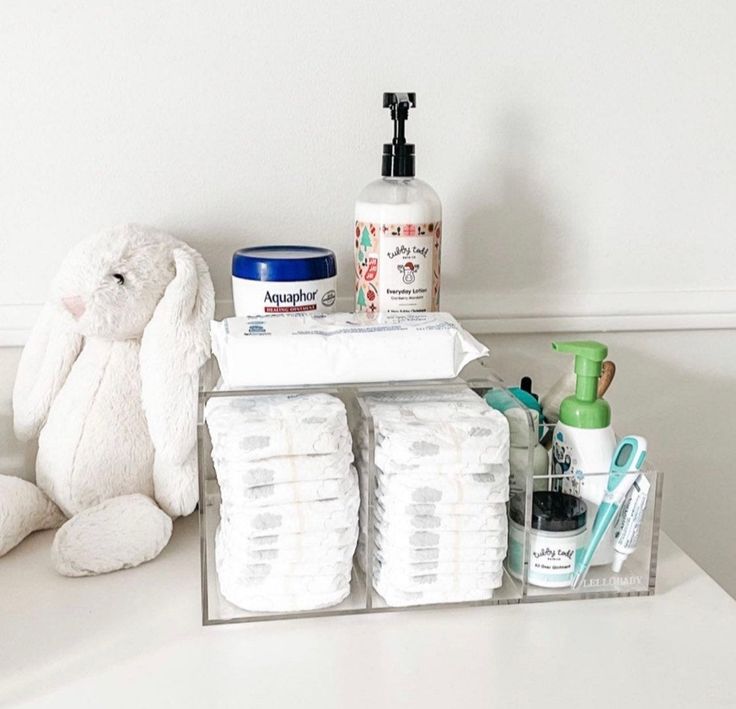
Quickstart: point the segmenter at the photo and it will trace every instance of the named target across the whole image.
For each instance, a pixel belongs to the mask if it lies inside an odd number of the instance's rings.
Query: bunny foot
[[[0,475],[0,557],[6,553],[34,531],[59,527],[66,519],[61,511],[38,487],[20,478],[6,475]]]
[[[62,575],[75,577],[101,574],[137,566],[158,556],[170,539],[173,521],[149,498],[140,494],[132,494],[109,499],[76,515],[63,525],[56,534],[52,547],[52,560],[57,571]]]

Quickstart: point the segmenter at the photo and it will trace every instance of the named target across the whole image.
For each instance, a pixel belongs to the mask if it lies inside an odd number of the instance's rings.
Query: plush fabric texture
[[[134,565],[156,556],[169,538],[160,532],[160,513],[173,517],[191,514],[197,502],[196,448],[197,376],[210,351],[208,328],[214,313],[214,291],[206,264],[198,252],[168,234],[134,225],[124,225],[105,231],[77,245],[64,260],[52,284],[50,298],[32,332],[21,357],[13,394],[15,434],[22,440],[40,437],[36,468],[38,488],[73,521],[60,530],[54,549],[58,568],[69,576],[105,572]],[[142,511],[141,495],[157,505],[156,514],[142,513],[151,522],[140,527],[153,535],[148,545],[137,534],[128,534],[128,519]],[[77,523],[75,516],[94,510],[96,514]],[[94,554],[94,534],[99,535],[99,555]],[[130,544],[128,551],[105,540],[117,538],[116,545]],[[114,499],[116,504],[109,510],[101,504]],[[0,538],[6,525],[0,518]]]
[[[39,530],[59,527],[65,520],[63,513],[41,490],[31,483],[13,476],[0,475],[0,555],[7,553],[31,533]]]
[[[137,566],[156,557],[168,543],[172,530],[172,519],[148,497],[138,494],[109,499],[78,514],[64,524],[55,536],[52,547],[52,560],[57,571],[64,576],[84,576],[95,575]]]

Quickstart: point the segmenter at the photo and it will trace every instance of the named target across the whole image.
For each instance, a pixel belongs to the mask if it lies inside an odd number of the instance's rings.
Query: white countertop
[[[176,523],[172,542],[159,559],[133,570],[95,578],[67,579],[56,575],[49,562],[50,532],[36,534],[0,560],[0,705],[46,707],[260,707],[338,709],[529,706],[541,707],[736,707],[735,659],[736,602],[665,536],[662,540],[657,595],[646,598],[628,598],[308,619],[205,628],[200,626],[199,561],[196,515]]]

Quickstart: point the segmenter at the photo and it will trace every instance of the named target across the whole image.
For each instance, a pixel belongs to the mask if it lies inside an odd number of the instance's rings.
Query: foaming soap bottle
[[[406,143],[405,126],[411,108],[416,107],[416,95],[412,93],[383,93],[383,107],[390,109],[394,129],[393,142],[383,145],[382,178],[367,184],[356,200],[354,237],[356,282],[355,291],[355,312],[426,312],[439,310],[441,227],[441,205],[438,195],[429,185],[415,178],[415,145]]]
[[[574,342],[555,342],[552,347],[557,351],[575,354],[576,392],[561,402],[559,420],[554,430],[552,457],[554,474],[566,476],[562,479],[562,491],[585,499],[588,508],[587,519],[590,527],[605,494],[612,457],[616,448],[616,438],[611,423],[611,412],[609,403],[597,396],[598,382],[608,350],[605,345],[594,341],[578,341]],[[610,564],[614,557],[613,524],[601,541],[591,561],[592,566]]]

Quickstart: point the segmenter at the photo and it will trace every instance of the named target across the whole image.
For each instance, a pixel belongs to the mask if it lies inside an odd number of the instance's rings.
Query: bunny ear
[[[197,495],[196,464],[196,428],[198,371],[210,355],[209,324],[214,315],[214,290],[206,263],[196,251],[183,244],[173,251],[176,271],[143,334],[140,355],[142,402],[155,452],[154,473],[154,495],[163,509],[173,515],[189,514],[195,507]]]
[[[47,417],[52,401],[65,382],[71,368],[81,349],[83,338],[69,327],[68,315],[57,305],[48,302],[43,308],[40,316],[33,328],[21,355],[13,391],[14,432],[20,440],[25,441],[37,436]]]

